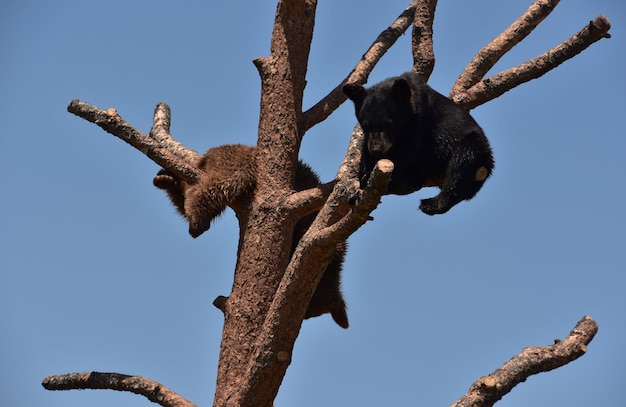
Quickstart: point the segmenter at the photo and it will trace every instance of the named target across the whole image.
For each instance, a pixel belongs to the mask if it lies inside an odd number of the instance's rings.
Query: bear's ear
[[[401,101],[409,103],[411,102],[411,89],[410,85],[406,79],[402,78],[396,79],[391,88],[391,92],[394,97]]]
[[[367,91],[362,85],[354,84],[347,84],[343,86],[343,92],[349,99],[358,104],[360,104],[365,99],[367,95]]]

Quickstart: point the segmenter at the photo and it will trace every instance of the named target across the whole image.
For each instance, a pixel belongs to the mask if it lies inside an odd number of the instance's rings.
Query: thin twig
[[[196,407],[196,405],[185,399],[168,388],[152,380],[139,376],[133,376],[116,373],[86,372],[51,376],[45,377],[42,382],[43,387],[48,390],[98,389],[106,389],[130,392],[144,396],[151,401],[159,404],[164,407]]]

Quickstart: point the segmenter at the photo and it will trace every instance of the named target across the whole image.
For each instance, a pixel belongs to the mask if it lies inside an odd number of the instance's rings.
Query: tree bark
[[[552,370],[562,366],[578,358],[586,353],[588,345],[594,337],[598,330],[598,324],[591,318],[586,316],[581,319],[570,333],[568,337],[563,340],[556,340],[555,344],[542,347],[532,347],[526,348],[519,354],[490,374],[477,380],[463,397],[451,406],[453,407],[490,407],[508,393],[518,384],[523,382],[531,375]]]
[[[239,217],[241,236],[232,291],[224,307],[225,320],[221,346],[214,406],[271,406],[290,360],[282,353],[266,355],[272,361],[253,377],[246,373],[257,363],[254,358],[256,342],[277,288],[289,262],[294,226],[297,221],[285,211],[285,202],[292,192],[300,142],[303,134],[300,121],[309,49],[312,37],[316,5],[316,0],[280,0],[277,7],[270,56],[254,61],[262,80],[261,106],[257,147],[257,186],[250,203],[248,217]],[[290,355],[293,343],[281,350]],[[297,329],[288,333],[296,339]]]
[[[416,7],[412,33],[413,71],[420,75],[421,79],[427,82],[435,66],[435,57],[433,45],[433,29],[434,15],[437,3],[437,0],[421,0]]]
[[[108,389],[131,392],[136,394],[145,396],[147,399],[164,407],[196,407],[196,405],[186,400],[176,393],[164,386],[149,379],[138,376],[133,376],[114,373],[87,372],[85,373],[75,373],[64,375],[45,377],[42,383],[43,387],[49,390],[92,389]]]

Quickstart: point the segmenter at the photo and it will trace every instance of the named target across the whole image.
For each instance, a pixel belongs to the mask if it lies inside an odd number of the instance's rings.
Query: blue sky
[[[160,382],[203,407],[212,403],[223,316],[210,304],[216,296],[229,294],[238,236],[236,219],[230,210],[207,233],[194,241],[163,193],[151,185],[158,167],[130,146],[66,111],[67,103],[75,97],[104,108],[115,107],[126,120],[147,133],[155,104],[163,100],[173,108],[172,133],[184,144],[200,151],[226,143],[255,144],[261,82],[251,60],[268,54],[274,2],[44,1],[5,1],[0,7],[0,51],[3,57],[0,79],[0,171],[4,178],[0,206],[0,392],[3,406],[153,406],[141,396],[110,391],[47,392],[39,385],[44,375],[95,370],[141,375]],[[623,127],[626,3],[617,0],[563,1],[548,19],[496,66],[494,73],[534,57],[570,36],[601,12],[611,19],[613,39],[602,41],[548,74],[471,111],[492,142],[497,169],[477,197],[440,216],[428,217],[417,210],[419,199],[437,194],[430,188],[405,197],[386,196],[370,221],[352,236],[344,271],[344,294],[349,305],[350,329],[341,330],[326,316],[304,322],[291,364],[276,402],[276,406],[446,406],[462,395],[476,378],[489,373],[527,346],[545,345],[565,336],[583,315],[592,315],[601,327],[584,357],[561,369],[530,378],[502,400],[498,406],[614,406],[623,402],[626,320],[624,151],[626,146]],[[370,1],[319,2],[304,107],[311,106],[344,78],[376,36],[403,10],[409,0]],[[445,94],[473,54],[519,16],[531,1],[443,1],[438,5],[435,32],[436,67],[429,84]],[[328,181],[333,178],[344,154],[355,122],[352,106],[347,103],[306,135],[300,155]],[[372,73],[370,84],[411,68],[410,35],[404,35]]]

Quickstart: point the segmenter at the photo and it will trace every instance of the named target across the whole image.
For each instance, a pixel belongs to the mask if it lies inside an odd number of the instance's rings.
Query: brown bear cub
[[[189,221],[189,232],[192,237],[197,237],[210,228],[211,222],[229,206],[235,205],[250,196],[255,188],[256,176],[255,147],[236,144],[216,147],[209,150],[199,159],[197,166],[205,172],[198,183],[191,185],[170,175],[166,170],[160,170],[153,180],[155,186],[166,191],[174,206]],[[313,295],[305,315],[308,318],[330,313],[335,322],[343,328],[348,328],[349,324],[342,292],[340,276],[346,251],[346,242],[336,245],[335,251]],[[295,191],[302,191],[321,184],[318,175],[305,163],[299,161],[295,176]],[[301,219],[296,225],[294,231],[292,253],[301,238],[314,220],[316,213],[312,213]]]
[[[396,77],[389,78],[367,89],[360,85],[348,84],[343,87],[344,94],[354,102],[356,116],[364,132],[364,138],[360,174],[363,187],[377,161],[384,158],[391,160],[395,164],[387,193],[401,195],[412,193],[426,186],[439,186],[440,192],[437,196],[421,201],[420,210],[429,215],[445,213],[459,202],[473,198],[491,174],[494,166],[491,148],[483,131],[469,113],[446,97],[432,89],[414,73],[409,72]]]

